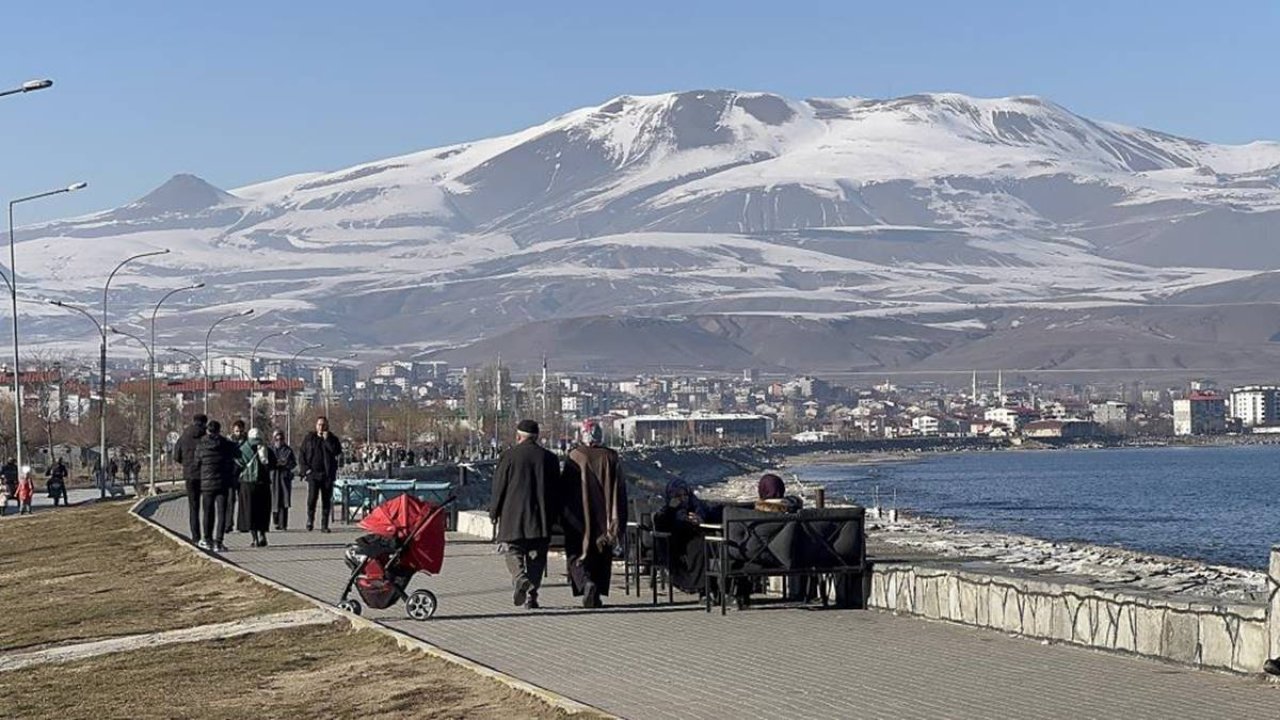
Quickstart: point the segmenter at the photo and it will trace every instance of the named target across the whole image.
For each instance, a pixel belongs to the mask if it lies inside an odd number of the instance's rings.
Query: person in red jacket
[[[31,468],[25,465],[21,470],[20,476],[17,488],[17,495],[19,506],[19,514],[30,514],[32,510],[31,506],[34,495],[35,489],[34,483],[31,476]]]

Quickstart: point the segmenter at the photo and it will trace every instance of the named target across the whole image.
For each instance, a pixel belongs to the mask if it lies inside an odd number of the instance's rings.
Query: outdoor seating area
[[[834,600],[838,607],[862,607],[862,585],[867,573],[865,509],[857,506],[800,510],[794,513],[762,512],[745,503],[731,503],[717,508],[720,521],[674,526],[662,522],[661,508],[638,500],[631,505],[623,556],[624,592],[638,596],[648,592],[651,604],[656,606],[664,592],[668,604],[674,603],[676,589],[699,595],[708,612],[718,603],[723,614],[735,587],[755,589],[763,580],[782,578],[782,596],[794,600],[819,599],[825,608]],[[830,597],[830,588],[835,588],[835,598]]]

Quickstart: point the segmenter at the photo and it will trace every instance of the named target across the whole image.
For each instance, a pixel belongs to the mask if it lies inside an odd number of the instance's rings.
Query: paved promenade
[[[1125,720],[1189,717],[1199,720],[1280,717],[1280,689],[1261,680],[1185,669],[1152,661],[1009,637],[994,632],[895,616],[875,611],[800,609],[783,605],[710,616],[687,597],[676,607],[640,605],[616,587],[605,610],[585,611],[575,605],[554,559],[552,575],[542,594],[543,610],[530,613],[511,606],[510,584],[501,560],[487,541],[454,535],[441,576],[415,579],[414,587],[429,587],[441,600],[437,618],[424,623],[406,620],[401,606],[365,615],[448,650],[545,688],[627,718],[1113,718]],[[268,549],[249,549],[247,534],[229,536],[227,560],[322,600],[334,603],[347,577],[340,550],[357,532],[337,524],[331,535],[296,530],[270,534]],[[186,535],[186,502],[180,500],[161,503],[154,518],[179,534]],[[292,524],[304,527],[296,501]]]

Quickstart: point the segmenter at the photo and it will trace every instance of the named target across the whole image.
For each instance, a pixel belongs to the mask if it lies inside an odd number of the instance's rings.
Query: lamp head
[[[53,81],[49,79],[38,79],[26,81],[21,85],[22,92],[30,92],[49,88],[53,85]]]
[[[69,192],[75,191],[83,189],[87,187],[87,182],[81,181],[68,186],[66,189]]]

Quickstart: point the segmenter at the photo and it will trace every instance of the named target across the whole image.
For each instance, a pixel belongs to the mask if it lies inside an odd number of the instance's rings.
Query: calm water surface
[[[1240,446],[1230,447],[978,452],[928,455],[922,461],[871,466],[841,465],[794,466],[802,482],[826,485],[830,497],[844,496],[863,504],[871,504],[878,489],[881,505],[891,506],[895,491],[897,506],[922,514],[952,518],[964,526],[1010,532],[1053,540],[1083,541],[1243,567],[1265,568],[1271,544],[1280,544],[1280,446]]]

